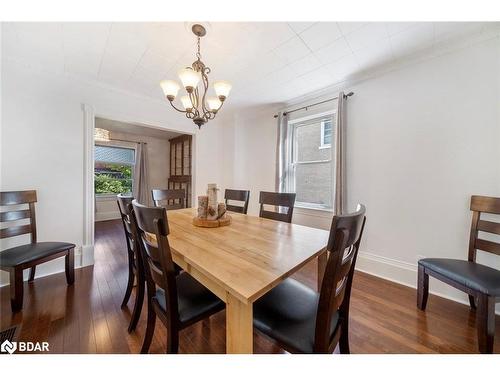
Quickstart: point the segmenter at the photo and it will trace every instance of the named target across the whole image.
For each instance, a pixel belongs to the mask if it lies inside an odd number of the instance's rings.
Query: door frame
[[[186,131],[182,132],[177,129],[173,129],[166,126],[159,126],[148,121],[130,116],[125,117],[120,113],[115,113],[112,111],[96,111],[93,105],[86,103],[82,103],[81,107],[83,116],[83,168],[83,239],[81,265],[86,266],[94,264],[95,226],[95,205],[94,182],[94,155],[95,143],[94,138],[95,118],[98,117],[116,121],[135,124],[146,127],[192,135],[192,203],[196,194],[195,188],[196,184],[196,135],[195,131]]]

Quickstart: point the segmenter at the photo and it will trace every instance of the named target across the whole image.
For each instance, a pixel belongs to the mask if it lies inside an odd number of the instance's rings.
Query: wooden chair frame
[[[226,205],[226,210],[239,213],[247,214],[249,201],[250,191],[246,190],[240,190],[226,189],[224,197]],[[239,201],[244,202],[243,206],[232,205],[227,201]]]
[[[130,322],[128,328],[129,333],[135,330],[141,314],[144,299],[145,287],[145,279],[144,268],[142,262],[142,258],[138,243],[138,239],[136,227],[132,221],[132,202],[134,198],[130,196],[125,196],[121,193],[117,197],[118,208],[120,212],[126,240],[128,261],[128,281],[124,297],[120,307],[124,309],[130,298],[133,289],[134,283],[137,279],[137,286],[135,300]]]
[[[441,274],[427,268],[419,264],[418,269],[418,286],[417,305],[420,310],[424,311],[426,307],[429,293],[429,275],[456,288],[468,294],[470,306],[472,310],[476,310],[476,321],[479,351],[482,353],[492,353],[493,349],[495,329],[495,303],[500,302],[500,296],[490,296],[456,282]],[[472,196],[471,199],[470,209],[473,213],[470,234],[468,256],[468,262],[476,262],[476,258],[477,250],[488,252],[493,254],[500,255],[500,244],[490,241],[478,238],[479,231],[500,235],[500,223],[483,220],[481,218],[481,213],[500,214],[500,198],[481,196]]]
[[[187,203],[186,192],[184,189],[152,189],[152,197],[155,207],[163,207],[167,209],[167,210],[182,209],[187,207]],[[162,204],[162,202],[166,202],[166,204]]]
[[[0,222],[8,222],[29,219],[29,224],[20,225],[7,227],[0,230],[0,239],[12,237],[25,234],[30,234],[31,244],[37,243],[37,234],[35,208],[35,204],[37,201],[37,195],[36,190],[29,190],[27,191],[18,191],[0,192],[0,206],[9,206],[28,205],[28,209],[4,211],[0,213]],[[63,250],[34,260],[11,267],[0,265],[0,269],[9,272],[10,282],[11,307],[13,312],[21,310],[23,305],[24,284],[23,273],[24,269],[30,269],[28,282],[33,282],[35,277],[36,267],[38,265],[63,256],[65,257],[65,273],[68,286],[74,284],[74,247],[67,250]]]
[[[292,222],[293,212],[296,195],[295,193],[287,193],[267,192],[261,191],[259,196],[260,210],[259,217],[290,223]],[[278,211],[268,211],[264,209],[264,205],[271,205],[276,206],[280,208],[282,207],[287,209],[287,213],[282,213],[278,208]]]

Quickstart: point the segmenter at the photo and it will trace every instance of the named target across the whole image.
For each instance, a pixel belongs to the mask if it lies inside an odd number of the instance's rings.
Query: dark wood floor
[[[24,311],[13,315],[10,310],[8,286],[0,289],[1,330],[21,323],[19,341],[49,341],[51,353],[139,353],[145,329],[145,308],[136,332],[128,335],[127,330],[133,301],[132,297],[127,309],[120,309],[127,278],[127,265],[123,229],[119,221],[107,221],[96,224],[95,265],[76,270],[74,286],[68,287],[63,273],[38,279],[32,284],[25,283]],[[468,307],[436,296],[430,296],[426,314],[416,308],[416,290],[359,272],[357,272],[354,279],[351,307],[350,341],[352,353],[476,353],[477,349],[474,314],[469,311]],[[222,312],[181,332],[180,353],[225,353],[225,313]],[[256,333],[254,339],[254,352],[259,353],[281,353],[281,349]],[[312,262],[294,276],[314,288],[316,283],[316,265]],[[158,323],[150,352],[159,353],[164,351],[166,338],[163,326]],[[497,315],[495,352],[500,354],[500,320]]]

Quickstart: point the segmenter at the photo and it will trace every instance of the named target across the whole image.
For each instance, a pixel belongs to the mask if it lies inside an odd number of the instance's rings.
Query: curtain
[[[346,141],[346,105],[347,99],[344,94],[344,92],[339,92],[336,117],[336,131],[333,132],[334,136],[333,143],[335,148],[334,177],[334,188],[333,190],[334,214],[337,215],[344,213],[346,202]]]
[[[287,157],[288,157],[287,149],[288,125],[287,116],[282,113],[284,112],[279,112],[277,119],[277,130],[278,134],[277,139],[277,146],[276,169],[276,191],[281,192],[286,192]]]
[[[147,152],[147,144],[141,142],[137,144],[136,151],[134,172],[133,187],[133,194],[139,203],[150,206],[152,202],[151,201],[151,194],[149,184]]]

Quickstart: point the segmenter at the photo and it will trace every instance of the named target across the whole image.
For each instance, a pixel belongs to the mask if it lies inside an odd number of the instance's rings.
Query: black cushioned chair
[[[247,214],[249,201],[250,191],[246,190],[240,190],[226,189],[224,198],[225,200],[227,210],[230,211],[240,213]],[[243,202],[243,205],[238,205],[230,204],[229,201],[236,201]]]
[[[17,222],[17,225],[2,226],[0,230],[0,238],[2,239],[26,234],[30,234],[31,243],[7,249],[0,252],[0,269],[9,272],[10,278],[11,307],[13,312],[21,310],[23,303],[23,270],[30,268],[29,282],[33,282],[37,265],[41,264],[60,257],[65,256],[65,268],[67,283],[70,285],[74,283],[74,252],[75,244],[63,242],[37,242],[37,237],[35,211],[35,202],[37,202],[37,195],[35,190],[21,191],[0,192],[0,206],[6,207],[6,211],[0,212],[0,223],[11,222]],[[27,208],[21,208],[18,206],[27,206]]]
[[[478,250],[500,255],[500,244],[489,240],[478,238],[479,231],[500,235],[500,223],[481,219],[481,213],[500,214],[500,198],[480,196],[472,196],[470,208],[473,212],[469,245],[468,260],[447,259],[439,258],[426,258],[418,261],[418,291],[417,304],[419,309],[425,310],[428,297],[429,275],[454,287],[468,294],[471,308],[476,311],[476,321],[479,351],[483,353],[493,353],[495,326],[495,303],[500,301],[500,270],[476,263],[476,254]]]
[[[132,223],[131,217],[132,213],[132,205],[133,197],[120,194],[116,197],[123,225],[126,240],[128,260],[128,269],[129,267],[127,287],[121,306],[124,309],[130,298],[135,280],[137,286],[135,296],[134,306],[130,322],[128,328],[129,333],[135,330],[140,317],[141,312],[144,299],[145,287],[145,276],[139,249],[138,245],[136,227]]]
[[[334,216],[327,246],[328,258],[325,272],[319,293],[292,279],[286,279],[254,303],[254,327],[259,331],[276,342],[286,350],[295,353],[332,353],[339,343],[341,353],[349,353],[348,329],[349,319],[349,304],[355,264],[365,221],[365,207],[360,205],[355,213],[346,215]]]
[[[225,303],[188,274],[184,272],[177,276],[175,270],[168,239],[169,230],[167,216],[167,212],[165,208],[148,207],[138,204],[134,199],[132,220],[137,230],[146,277],[148,306],[148,316],[146,332],[141,353],[147,353],[153,337],[156,319],[157,315],[167,329],[167,353],[178,353],[179,331],[224,309]]]

